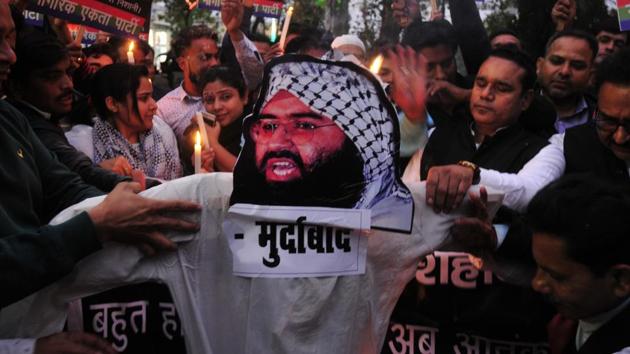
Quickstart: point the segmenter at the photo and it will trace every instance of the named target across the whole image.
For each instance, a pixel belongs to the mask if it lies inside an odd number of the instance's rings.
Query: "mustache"
[[[305,170],[304,164],[300,156],[294,153],[287,150],[282,150],[278,151],[271,151],[264,154],[261,164],[261,169],[265,168],[269,159],[274,158],[288,158],[292,160],[301,171]]]
[[[58,99],[62,99],[68,96],[72,97],[74,93],[75,92],[71,89],[66,89],[56,98]]]

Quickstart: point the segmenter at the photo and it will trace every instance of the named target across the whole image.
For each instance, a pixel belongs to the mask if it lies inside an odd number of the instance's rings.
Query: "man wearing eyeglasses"
[[[566,173],[593,173],[605,178],[623,181],[629,181],[630,159],[630,97],[630,69],[627,65],[630,61],[630,49],[626,48],[609,57],[601,64],[597,74],[596,87],[598,87],[598,104],[593,123],[567,130],[564,136],[554,136],[553,138],[563,145],[566,162]]]
[[[620,181],[630,181],[630,104],[630,66],[630,48],[625,48],[610,56],[603,61],[597,73],[596,82],[598,97],[598,104],[589,123],[568,129],[563,133],[553,135],[550,139],[551,144],[561,149],[557,153],[537,155],[516,174],[501,173],[491,170],[482,170],[481,175],[483,183],[505,191],[505,201],[519,210],[523,210],[532,198],[542,187],[565,174],[582,173],[595,174],[602,178]],[[457,191],[447,191],[445,199],[456,199]],[[463,190],[467,190],[467,186],[463,186]]]

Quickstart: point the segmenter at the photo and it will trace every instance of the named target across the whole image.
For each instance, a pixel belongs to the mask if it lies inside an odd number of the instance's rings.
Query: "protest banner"
[[[43,25],[43,15],[40,13],[32,11],[25,10],[23,13],[24,18],[26,24],[31,26],[40,27]]]
[[[98,29],[86,26],[83,26],[84,30],[85,31],[81,40],[81,44],[85,46],[89,46],[95,43],[98,35],[99,31]],[[72,37],[76,39],[81,26],[76,24],[68,24],[68,28],[72,36]]]
[[[29,0],[28,5],[29,10],[34,11],[64,19],[70,22],[85,25],[111,33],[127,36],[139,37],[143,33],[148,33],[150,20],[151,6],[151,0],[78,0],[74,1],[70,0]]]
[[[283,7],[283,2],[275,0],[253,0],[253,16],[274,18],[278,18],[281,16]],[[219,11],[221,6],[221,0],[201,0],[199,3],[199,8],[205,10],[214,10]]]
[[[620,30],[622,31],[626,31],[630,30],[630,0],[617,0],[618,15]]]

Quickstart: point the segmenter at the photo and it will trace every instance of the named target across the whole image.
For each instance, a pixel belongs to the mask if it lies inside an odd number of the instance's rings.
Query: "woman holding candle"
[[[92,133],[95,163],[106,165],[108,161],[120,161],[124,159],[128,164],[122,164],[122,172],[129,175],[132,169],[140,170],[149,177],[167,180],[182,177],[182,169],[179,158],[176,138],[170,127],[154,114],[158,108],[152,97],[152,87],[146,67],[126,64],[113,64],[102,69],[96,73],[93,82],[92,101],[99,118],[95,122]]]
[[[205,124],[208,138],[208,144],[215,154],[214,164],[215,170],[220,171],[231,172],[236,162],[236,158],[240,152],[241,148],[242,125],[244,116],[249,113],[248,102],[248,94],[245,83],[240,71],[226,66],[218,66],[208,70],[203,79],[203,98],[205,109],[215,117],[215,124]]]

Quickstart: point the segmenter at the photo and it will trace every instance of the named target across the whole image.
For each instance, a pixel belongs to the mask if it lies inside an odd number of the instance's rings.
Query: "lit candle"
[[[134,56],[133,52],[134,46],[134,42],[132,41],[130,41],[127,53],[127,59],[129,64],[135,64]]]
[[[285,43],[288,32],[289,26],[291,19],[293,11],[293,7],[291,6],[290,6],[287,11],[284,22],[280,38],[279,44],[280,48],[284,50]]]
[[[197,124],[200,130],[201,134],[201,142],[204,148],[208,148],[209,146],[208,142],[209,142],[207,133],[202,113],[198,111],[195,115]]]
[[[373,61],[370,66],[370,72],[374,74],[374,75],[378,75],[379,72],[383,62],[383,55],[381,54],[379,54]]]
[[[195,174],[197,174],[201,172],[201,141],[200,132],[198,131],[197,130],[196,135],[194,149],[194,168]]]
[[[278,32],[277,30],[278,24],[278,19],[274,18],[272,18],[271,21],[271,28],[270,33],[271,31],[271,37],[270,39],[272,43],[276,41]]]

